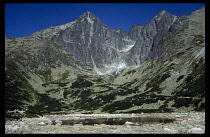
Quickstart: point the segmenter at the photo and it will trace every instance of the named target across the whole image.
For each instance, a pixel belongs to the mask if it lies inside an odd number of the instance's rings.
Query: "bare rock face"
[[[135,41],[139,39],[139,35],[140,37],[142,32],[143,26],[140,25],[136,23],[134,24],[133,24],[129,30],[128,34],[130,39],[135,40]]]
[[[177,17],[165,11],[161,11],[161,12],[151,19],[150,23],[146,24],[143,26],[142,26],[135,24],[132,26],[129,32],[129,37],[132,39],[136,40],[136,42],[134,46],[129,52],[130,57],[129,64],[132,64],[132,62],[138,64],[142,64],[147,58],[148,60],[148,54],[163,41],[167,38],[168,34],[167,36],[166,33],[169,33],[169,29],[172,24],[173,24]]]
[[[91,67],[97,67],[101,68],[104,67],[104,64],[111,64],[113,60],[118,59],[120,55],[118,50],[123,49],[129,43],[122,39],[126,38],[126,32],[121,28],[117,28],[113,30],[104,24],[101,20],[91,13],[87,12],[82,15],[76,20],[67,24],[55,27],[52,27],[42,31],[34,33],[30,36],[40,37],[53,41],[54,46],[67,52],[68,53],[72,54],[73,58],[83,63],[90,63]],[[51,35],[48,34],[51,33]]]
[[[161,11],[151,20],[149,24],[142,26],[135,24],[131,27],[128,34],[123,30],[119,27],[113,30],[107,26],[98,18],[93,14],[89,12],[82,14],[78,19],[74,21],[61,26],[53,27],[47,29],[33,34],[31,36],[39,37],[52,41],[55,47],[63,50],[72,55],[74,59],[79,61],[83,63],[89,63],[91,68],[103,68],[107,65],[111,65],[116,62],[121,62],[127,65],[140,65],[145,61],[152,49],[156,47],[167,37],[166,33],[168,33],[170,26],[173,24],[177,17],[165,11]],[[128,48],[132,46],[132,48]],[[70,62],[67,64],[71,64]]]

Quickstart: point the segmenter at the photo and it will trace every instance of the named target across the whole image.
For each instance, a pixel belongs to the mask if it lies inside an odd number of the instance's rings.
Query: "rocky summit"
[[[120,26],[113,30],[105,24],[97,17],[93,13],[87,12],[83,14],[75,20],[66,24],[47,28],[25,37],[13,38],[5,37],[5,112],[7,118],[28,117],[35,117],[41,115],[55,113],[81,113],[85,114],[90,113],[145,113],[205,111],[205,6],[187,15],[175,16],[165,11],[161,11],[153,17],[149,23],[144,25],[133,24],[127,34]],[[18,110],[23,110],[23,113],[18,113]]]

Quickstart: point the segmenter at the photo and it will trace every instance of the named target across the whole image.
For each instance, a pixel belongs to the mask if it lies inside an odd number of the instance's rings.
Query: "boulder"
[[[50,120],[48,121],[47,122],[48,125],[52,125],[53,122]]]
[[[168,128],[164,128],[164,130],[166,133],[173,134],[177,134],[179,132],[177,130]]]
[[[62,123],[62,121],[58,120],[56,120],[55,123],[57,125],[61,125]]]
[[[201,128],[192,128],[188,130],[187,133],[196,134],[204,134],[205,132],[206,131]]]
[[[47,124],[43,122],[39,122],[41,123],[38,123],[38,125],[43,126]]]
[[[125,122],[125,125],[134,125],[134,123],[130,122],[126,121],[128,122]]]

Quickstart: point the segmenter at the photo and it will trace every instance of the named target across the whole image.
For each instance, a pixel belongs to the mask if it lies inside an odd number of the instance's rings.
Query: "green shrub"
[[[72,88],[76,88],[89,87],[93,85],[93,83],[83,78],[79,77],[78,77],[76,81],[72,83],[71,89]]]
[[[158,91],[162,90],[159,88],[159,85],[169,77],[170,77],[170,73],[168,72],[166,72],[166,73],[162,75],[163,74],[159,74],[154,77],[150,80],[151,81],[146,84],[146,89],[144,90],[149,90],[147,89],[151,88],[150,91],[151,92]]]
[[[63,87],[65,87],[69,82],[64,83],[56,82],[52,82],[52,84],[58,84],[58,86]]]
[[[101,102],[100,101],[95,99],[88,98],[84,100],[80,100],[76,101],[74,107],[78,109],[87,110],[94,110],[99,108],[100,106],[101,108]]]
[[[102,111],[106,111],[110,113],[115,112],[113,111],[120,110],[127,109],[133,106],[133,104],[128,100],[123,100],[121,101],[116,101],[111,104],[105,106],[102,110]]]
[[[180,107],[184,106],[188,107],[192,102],[192,98],[176,98],[175,100],[175,104],[172,105],[172,107],[180,108]]]
[[[178,82],[185,77],[183,76],[185,75],[181,75],[181,76],[177,78],[176,82]]]
[[[91,95],[91,90],[89,89],[87,90],[83,90],[80,95],[81,99],[83,100],[87,98],[87,97]]]
[[[38,94],[39,96],[39,105],[35,106],[36,107],[39,109],[39,112],[41,108],[42,109],[50,111],[60,111],[61,109],[61,105],[59,101],[55,99],[49,97],[48,95],[44,94]],[[47,106],[49,107],[44,107]]]

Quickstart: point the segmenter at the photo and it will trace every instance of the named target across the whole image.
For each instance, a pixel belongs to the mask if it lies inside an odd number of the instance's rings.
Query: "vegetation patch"
[[[112,86],[111,88],[109,84],[104,84],[102,85],[97,85],[97,87],[100,87],[107,88],[107,91],[109,91],[113,90]]]
[[[131,85],[137,82],[139,80],[137,78],[132,81],[127,83],[126,83],[122,85],[121,85],[123,89],[130,89]]]
[[[29,103],[31,98],[32,98],[31,94],[36,92],[31,86],[25,78],[21,72],[18,67],[15,63],[15,62],[12,61],[6,65],[7,69],[6,71],[5,69],[5,110],[9,110],[20,109],[24,108],[25,103],[22,102],[28,101]]]
[[[133,106],[131,102],[127,100],[122,100],[124,101],[116,101],[113,103],[105,106],[102,110],[103,111],[111,113],[117,111],[115,110],[120,110],[127,109]]]
[[[67,95],[71,94],[71,90],[67,89],[64,89],[63,95],[65,99],[66,98],[67,100]]]
[[[75,90],[72,90],[72,94],[68,97],[75,97],[79,95],[80,91],[79,89]]]
[[[205,92],[205,64],[201,62],[197,63],[200,64],[198,68],[198,65],[194,65],[194,67],[193,71],[189,74],[185,80],[185,83],[180,86],[181,88],[176,93],[177,96],[185,96],[194,97],[198,95],[205,96],[204,94]],[[187,89],[185,90],[182,89]],[[186,92],[183,92],[184,91]]]
[[[49,89],[51,90],[47,90],[46,93],[55,92],[56,92],[60,89]]]
[[[42,70],[41,72],[41,70],[36,72],[36,74],[38,74],[44,77],[44,81],[51,81],[52,80],[51,73],[51,69],[45,69],[47,70]]]
[[[188,75],[184,81],[173,94],[173,98],[175,101],[174,107],[178,107],[185,106],[194,105],[196,111],[197,110],[202,110],[203,108],[198,109],[198,103],[203,99],[201,98],[205,97],[205,63],[203,63],[203,59],[202,59],[198,62],[200,63],[193,64],[193,71]],[[204,103],[201,105],[205,106],[205,103]]]
[[[93,86],[93,83],[81,77],[78,77],[76,81],[72,83],[71,89],[72,88],[77,88],[88,87]]]
[[[122,76],[124,76],[129,75],[135,73],[136,71],[137,70],[132,70],[127,72]]]
[[[75,103],[74,107],[78,109],[87,110],[95,110],[102,106],[101,102],[99,100],[88,98],[84,99],[86,100],[77,100]]]
[[[52,82],[52,84],[56,84],[60,87],[65,87],[69,82],[62,83],[60,82]]]
[[[61,80],[66,80],[64,79],[68,78],[70,72],[66,70],[65,73],[62,74],[62,76]]]
[[[116,94],[119,96],[125,96],[133,93],[137,93],[138,92],[138,88],[130,89],[126,87],[122,87],[122,89],[119,89]]]
[[[32,106],[31,105],[28,109],[28,112],[33,113],[40,113],[40,111],[60,111],[61,109],[61,105],[59,101],[53,98],[51,98],[47,95],[45,94],[41,94],[37,93],[37,94],[39,97],[39,101],[36,105]]]
[[[80,96],[82,100],[86,99],[87,97],[91,95],[91,90],[89,88],[88,90],[84,90],[80,93],[79,98]]]
[[[146,89],[144,90],[149,90],[147,89],[151,88],[150,91],[151,92],[158,91],[162,90],[159,88],[159,86],[164,80],[165,82],[165,79],[169,78],[171,76],[169,72],[165,72],[167,73],[161,74],[161,73],[152,78],[152,80],[149,80],[151,81],[146,84]]]
[[[175,98],[175,104],[172,105],[172,107],[174,107],[179,108],[183,106],[188,107],[192,102],[192,98]]]
[[[154,63],[153,62],[152,60],[150,65],[148,65],[148,67],[143,70],[142,73],[144,73],[146,71],[151,69],[155,67]]]
[[[105,103],[108,103],[115,99],[116,93],[117,92],[112,92],[108,94],[103,94],[97,95],[96,99],[100,99],[101,100]]]
[[[25,116],[23,114],[17,113],[6,113],[5,116],[5,120],[9,120],[18,119],[25,117],[27,117],[29,115]]]
[[[185,77],[183,76],[185,75],[181,75],[181,76],[177,78],[176,82],[178,82]]]

